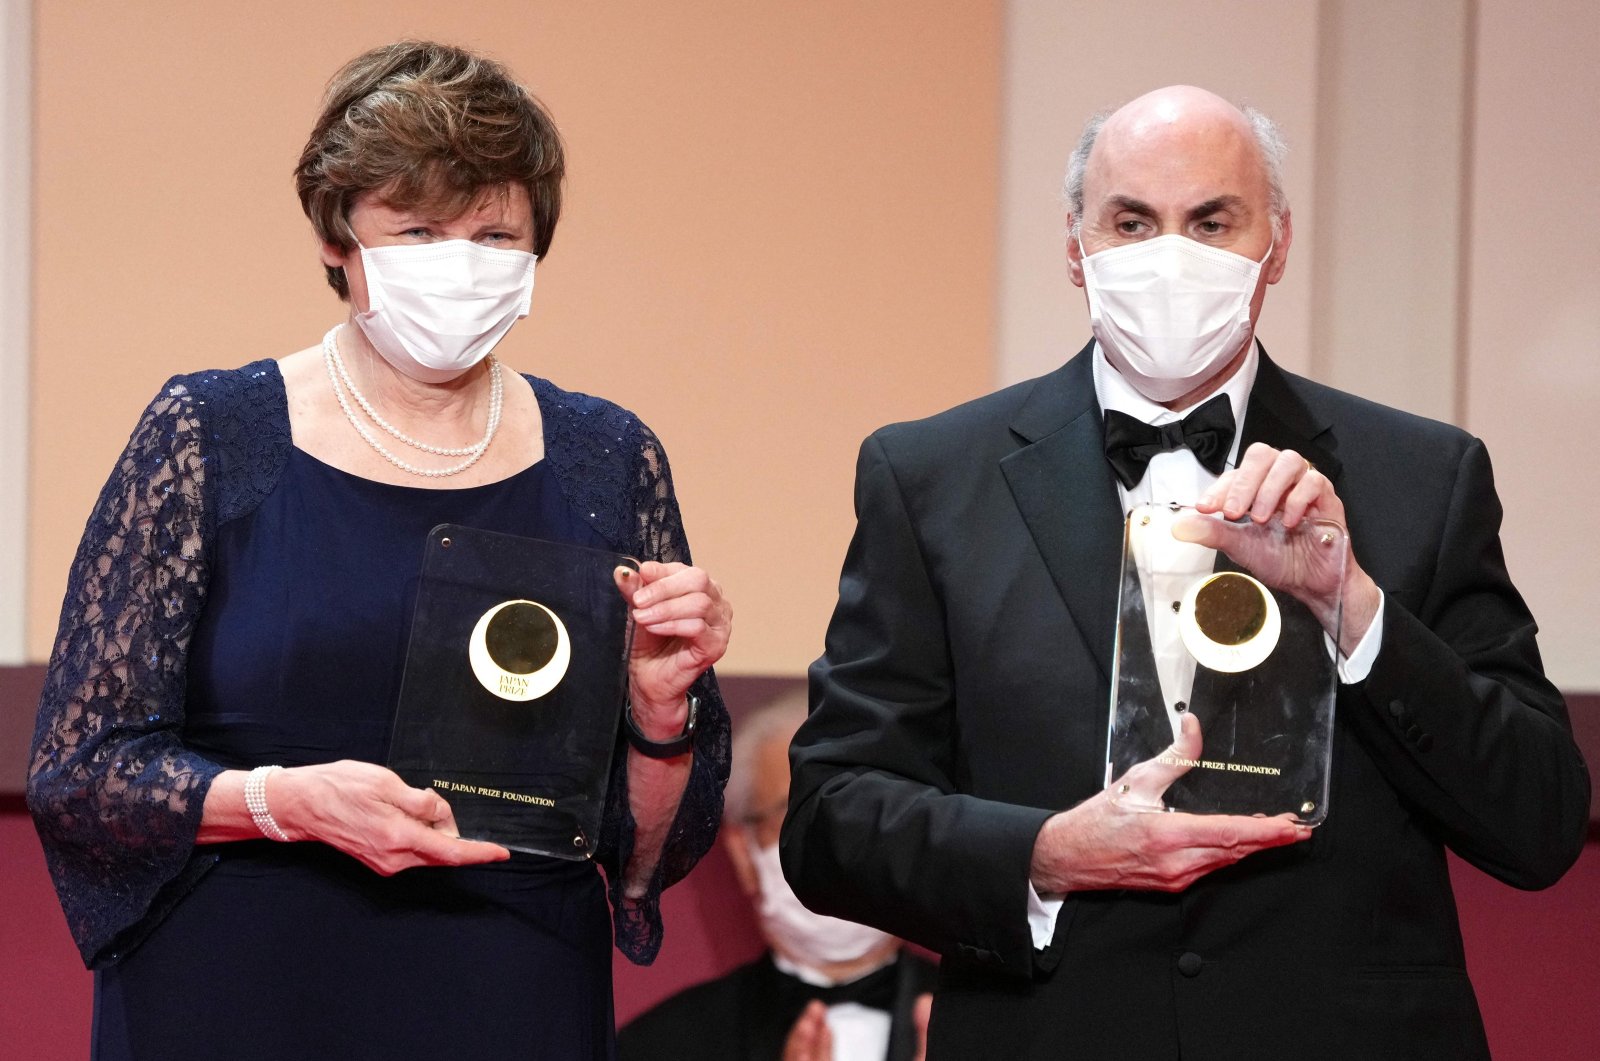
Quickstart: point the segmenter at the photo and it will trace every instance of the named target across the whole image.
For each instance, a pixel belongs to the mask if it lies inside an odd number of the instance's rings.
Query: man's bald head
[[[1089,120],[1069,161],[1064,190],[1071,219],[1073,237],[1077,237],[1085,210],[1085,181],[1092,169],[1105,160],[1095,152],[1098,144],[1102,155],[1146,148],[1161,140],[1187,139],[1192,151],[1230,149],[1246,153],[1264,180],[1274,232],[1278,232],[1289,207],[1282,183],[1282,164],[1288,149],[1276,124],[1263,113],[1249,106],[1239,107],[1207,90],[1182,85],[1157,89],[1115,109],[1097,114]]]
[[[727,821],[749,824],[777,811],[781,820],[781,809],[787,798],[789,779],[787,748],[796,731],[806,718],[808,702],[806,690],[802,685],[754,708],[740,717],[732,739],[730,774],[724,797],[724,816]]]

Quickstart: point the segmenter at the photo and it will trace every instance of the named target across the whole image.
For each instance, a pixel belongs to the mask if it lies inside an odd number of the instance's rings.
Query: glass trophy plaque
[[[1119,803],[1135,808],[1209,814],[1291,814],[1296,821],[1319,825],[1327,813],[1337,673],[1336,646],[1348,541],[1342,526],[1308,518],[1290,531],[1279,522],[1229,521],[1175,504],[1135,506],[1127,519],[1121,576],[1105,783]]]
[[[612,576],[618,565],[638,569],[636,560],[601,550],[443,524],[429,532],[387,765],[411,785],[435,789],[451,805],[461,837],[491,841],[512,849],[575,860],[594,856],[624,699],[630,626],[627,606]]]

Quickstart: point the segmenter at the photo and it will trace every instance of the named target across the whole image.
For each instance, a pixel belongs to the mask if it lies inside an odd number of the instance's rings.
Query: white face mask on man
[[[1206,382],[1238,352],[1251,333],[1250,305],[1262,266],[1273,250],[1257,261],[1174,234],[1103,250],[1081,258],[1093,332],[1108,360],[1134,388],[1154,402],[1172,402]]]
[[[783,875],[777,844],[764,847],[752,844],[752,859],[760,889],[758,914],[763,931],[770,940],[793,961],[811,968],[860,959],[891,938],[888,934],[865,925],[814,913],[798,900]]]
[[[528,251],[492,247],[460,239],[424,244],[403,244],[361,249],[369,309],[354,318],[374,347],[396,370],[425,383],[441,383],[457,377],[481,361],[530,308],[536,258]]]

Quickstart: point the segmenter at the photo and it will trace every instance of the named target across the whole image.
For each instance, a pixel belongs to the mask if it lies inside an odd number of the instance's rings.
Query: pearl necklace
[[[437,478],[458,474],[475,464],[488,448],[500,423],[503,404],[503,386],[500,365],[492,352],[488,356],[491,384],[488,418],[485,435],[475,445],[459,448],[437,447],[412,438],[388,423],[359,392],[347,370],[338,349],[336,337],[343,324],[326,332],[322,344],[325,364],[334,394],[347,419],[369,446],[401,471],[422,477]],[[389,435],[413,449],[439,456],[459,456],[467,458],[455,465],[440,469],[419,468],[400,458],[381,443],[357,417],[345,395],[346,388],[365,414]]]

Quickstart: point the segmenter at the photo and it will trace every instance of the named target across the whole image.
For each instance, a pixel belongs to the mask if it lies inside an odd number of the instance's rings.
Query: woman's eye
[[[408,238],[412,238],[419,239],[426,238],[431,234],[428,228],[422,227],[414,227],[403,230],[402,235]]]

